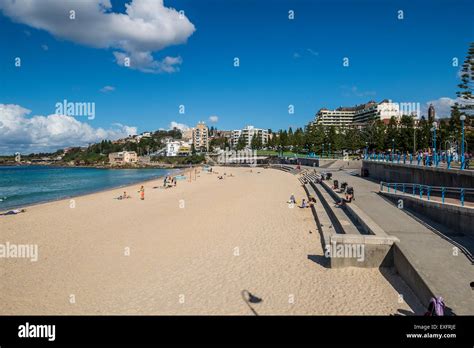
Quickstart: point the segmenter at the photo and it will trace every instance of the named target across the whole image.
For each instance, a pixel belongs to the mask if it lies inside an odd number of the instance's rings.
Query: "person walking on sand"
[[[140,195],[140,199],[143,200],[145,199],[145,191],[144,186],[141,186],[140,190],[138,191]]]

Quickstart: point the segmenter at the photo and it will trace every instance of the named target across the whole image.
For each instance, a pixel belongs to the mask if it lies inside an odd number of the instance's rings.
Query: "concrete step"
[[[319,198],[319,200],[325,209],[332,222],[336,233],[343,234],[360,234],[360,233],[356,226],[346,214],[343,209],[335,206],[336,202],[326,190],[322,188],[320,184],[312,183],[312,186],[316,192]]]
[[[313,205],[312,210],[319,231],[321,236],[321,243],[324,251],[325,246],[330,243],[330,237],[335,231],[333,224],[326,211],[318,198],[318,196],[311,184],[305,184],[304,188],[308,196],[312,196],[317,199],[317,203]]]

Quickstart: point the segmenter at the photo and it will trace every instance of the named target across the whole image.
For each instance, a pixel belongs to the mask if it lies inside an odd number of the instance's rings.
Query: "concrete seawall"
[[[432,186],[453,187],[474,188],[474,171],[428,167],[405,164],[401,164],[386,162],[377,162],[364,160],[362,166],[363,170],[367,170],[370,178],[380,181],[402,183],[414,183]]]
[[[423,200],[418,198],[407,195],[384,192],[379,193],[396,203],[399,199],[403,200],[403,205],[406,209],[429,219],[453,230],[474,237],[474,231],[473,227],[474,221],[474,209],[469,207],[464,207],[451,204],[443,204],[439,202]]]

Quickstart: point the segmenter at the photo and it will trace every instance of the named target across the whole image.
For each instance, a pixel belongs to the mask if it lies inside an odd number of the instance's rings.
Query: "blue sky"
[[[458,68],[452,66],[453,57],[464,60],[469,42],[474,38],[474,2],[467,0],[424,1],[414,0],[324,0],[277,0],[269,1],[233,0],[171,0],[163,2],[165,6],[185,11],[185,15],[195,28],[184,43],[165,45],[164,49],[150,50],[157,61],[167,56],[182,58],[178,72],[149,73],[121,66],[116,63],[112,48],[98,48],[36,28],[31,25],[13,22],[11,16],[3,14],[0,0],[0,37],[3,43],[0,55],[0,104],[14,104],[30,110],[31,115],[49,115],[55,113],[55,104],[63,100],[96,103],[96,116],[93,120],[79,119],[92,127],[108,129],[114,123],[137,127],[138,132],[167,128],[172,121],[192,126],[202,120],[221,129],[241,128],[247,124],[274,129],[306,125],[320,107],[334,107],[387,98],[400,102],[419,102],[423,105],[444,97],[455,98]],[[111,12],[124,12],[126,1],[112,1]],[[14,57],[22,57],[21,69],[14,66]],[[218,116],[217,124],[207,121],[212,114]],[[288,10],[295,10],[295,19],[288,20]],[[233,67],[234,56],[240,58],[240,67]],[[342,67],[343,57],[349,57],[349,67]],[[295,114],[288,114],[288,104],[294,105]],[[100,91],[105,85],[115,89],[106,93]],[[185,114],[179,114],[178,107],[185,104]],[[399,9],[403,11],[404,19],[397,19]]]

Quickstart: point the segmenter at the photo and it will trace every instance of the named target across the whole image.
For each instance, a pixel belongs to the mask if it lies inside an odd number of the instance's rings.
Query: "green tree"
[[[474,82],[474,42],[471,42],[468,49],[468,53],[464,62],[461,69],[461,81],[458,85],[459,91],[456,92],[459,101],[458,106],[460,113],[469,117],[469,116],[473,116],[474,108],[474,98],[472,94],[472,90]],[[471,120],[467,119],[468,123]]]
[[[396,118],[392,116],[387,126],[386,130],[385,145],[385,149],[392,149],[394,146],[396,152],[399,148],[399,135],[397,122]]]
[[[251,148],[255,150],[261,149],[263,145],[262,142],[262,138],[260,136],[256,135],[254,135],[251,140]]]
[[[431,141],[431,129],[432,127],[423,115],[420,119],[416,132],[416,141],[417,149],[420,150],[426,149],[430,147]]]
[[[361,149],[361,148],[365,147],[365,142],[363,136],[363,134],[358,128],[354,127],[348,127],[344,132],[344,139],[343,137],[344,144],[343,148],[347,150],[349,150],[353,153],[357,150]]]
[[[414,126],[414,121],[413,117],[406,115],[401,116],[399,134],[398,145],[399,149],[404,152],[409,151],[410,153],[413,149]]]
[[[246,146],[247,145],[245,139],[243,135],[240,135],[240,136],[236,145],[236,150],[243,150]]]
[[[277,145],[281,146],[282,150],[285,151],[288,149],[289,143],[288,138],[288,134],[286,130],[281,131],[280,129],[278,139],[279,137],[279,144]]]

